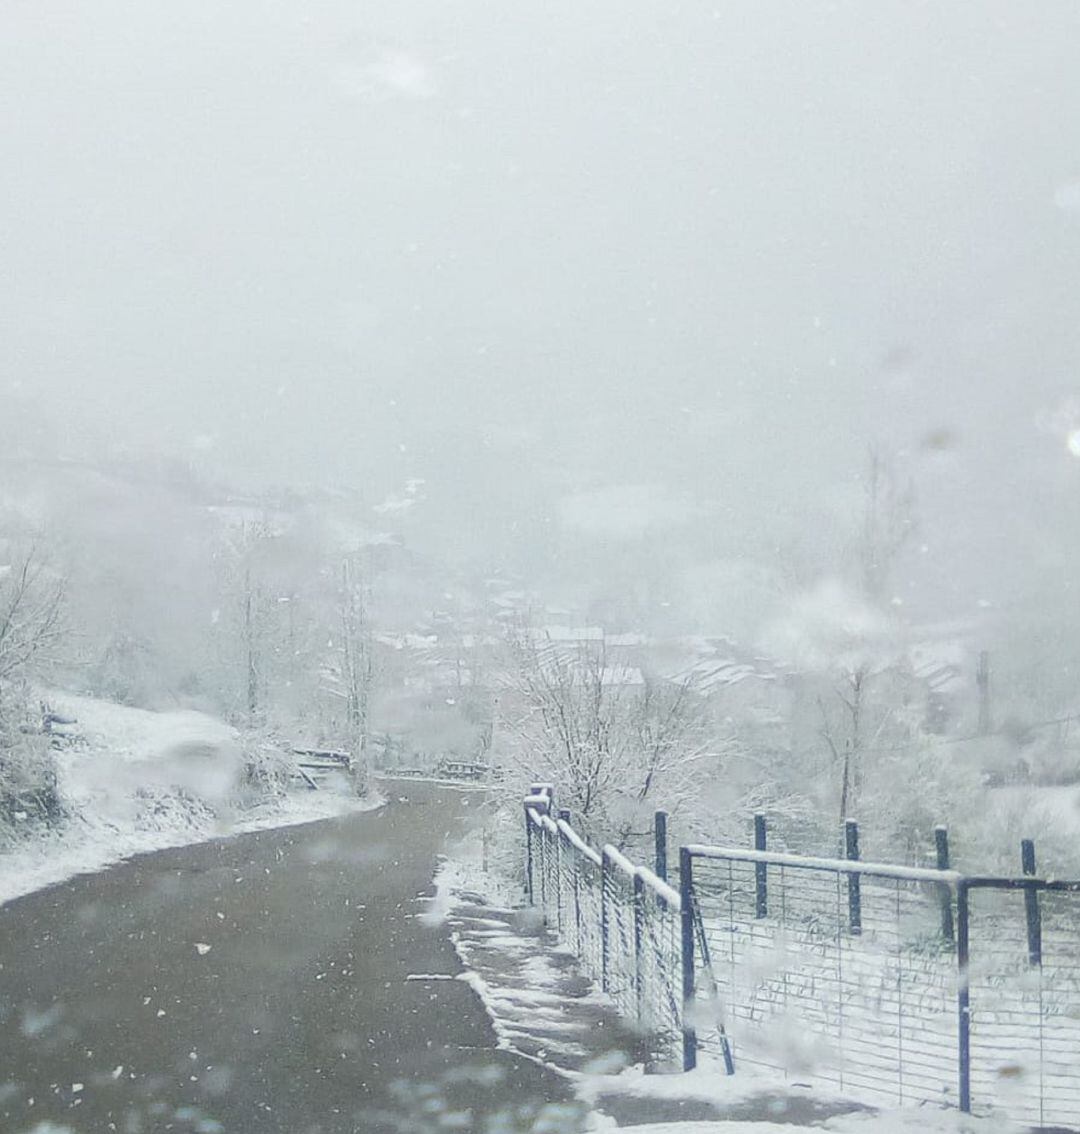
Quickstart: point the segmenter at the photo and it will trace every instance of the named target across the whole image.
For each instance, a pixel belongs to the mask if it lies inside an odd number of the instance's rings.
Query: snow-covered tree
[[[710,729],[703,705],[690,682],[670,683],[610,654],[605,638],[566,646],[546,640],[540,632],[519,631],[510,643],[506,694],[502,698],[501,724],[509,742],[508,757],[522,780],[550,781],[558,785],[560,803],[571,810],[576,821],[598,841],[612,841],[625,848],[644,838],[650,830],[654,809],[686,813],[706,775],[717,770],[721,749]]]
[[[53,818],[60,808],[47,736],[43,735],[42,712],[35,695],[34,683],[45,663],[56,658],[65,634],[64,621],[65,579],[51,566],[38,544],[22,548],[7,548],[6,563],[0,562],[0,826],[23,817]]]

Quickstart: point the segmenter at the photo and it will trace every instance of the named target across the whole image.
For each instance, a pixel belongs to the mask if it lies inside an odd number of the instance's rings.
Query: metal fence
[[[1033,845],[1024,842],[1022,877],[971,878],[948,868],[947,836],[938,831],[938,870],[859,862],[857,826],[846,826],[846,859],[817,858],[766,851],[764,821],[755,820],[755,850],[694,845],[679,850],[679,891],[667,885],[666,817],[658,812],[656,871],[635,865],[612,846],[597,852],[576,834],[567,812],[555,813],[550,786],[538,784],[526,802],[526,872],[530,898],[627,1017],[640,1023],[658,1059],[692,1069],[702,1051],[717,1056],[730,1074],[743,1065],[765,1066],[795,1080],[830,1083],[850,1097],[898,1105],[944,1105],[979,1114],[998,1113],[1033,1126],[1080,1130],[1080,882],[1036,878]]]
[[[572,947],[586,970],[612,998],[622,1014],[637,1024],[653,1061],[677,1065],[681,1060],[683,998],[681,964],[681,903],[679,894],[652,870],[632,863],[612,845],[596,851],[577,834],[565,813],[555,818],[550,793],[541,789],[525,800],[526,878],[530,900],[543,910],[546,923],[562,941]]]
[[[959,1042],[967,1075],[960,1089],[969,1110],[982,1111],[994,1106],[1018,1120],[1050,1128],[1080,1126],[1080,882],[1023,878],[965,878],[958,890],[958,959],[962,976]]]
[[[692,997],[696,1006],[693,1050],[714,1050],[736,1064],[754,1064],[832,1084],[846,1094],[894,1103],[959,1103],[958,974],[954,944],[943,932],[943,909],[951,907],[960,876],[954,873],[736,849],[690,846],[680,851],[684,892],[690,891],[692,918],[698,922]]]

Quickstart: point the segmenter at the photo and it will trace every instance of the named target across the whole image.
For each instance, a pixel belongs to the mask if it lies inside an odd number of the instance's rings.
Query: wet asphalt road
[[[543,1108],[558,1130],[577,1130],[578,1119],[550,1114],[568,1096],[564,1081],[536,1064],[495,1048],[495,1036],[480,1001],[467,983],[451,978],[462,970],[443,926],[422,919],[438,854],[468,821],[470,793],[418,783],[390,789],[410,798],[370,813],[152,854],[0,907],[0,1131],[118,1131],[122,1134],[224,1134],[532,1130]]]

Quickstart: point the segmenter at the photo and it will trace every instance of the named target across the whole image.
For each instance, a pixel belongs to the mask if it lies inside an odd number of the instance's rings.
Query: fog
[[[898,455],[918,482],[925,557],[906,597],[937,617],[974,597],[1009,603],[1022,586],[1011,558],[1071,515],[1077,470],[1065,438],[1080,422],[1074,367],[1080,337],[1074,283],[1080,244],[1080,169],[1075,148],[1077,11],[1063,2],[1021,14],[1013,3],[935,6],[908,3],[712,5],[551,3],[540,12],[482,3],[262,4],[58,3],[8,4],[0,17],[0,95],[4,111],[2,392],[44,421],[61,454],[168,453],[249,484],[340,483],[363,486],[375,503],[410,476],[427,480],[430,535],[437,545],[540,575],[588,533],[588,500],[640,513],[632,528],[700,528],[703,559],[760,558],[771,547],[809,539],[849,508],[868,443]],[[618,541],[623,529],[599,523],[599,538]]]
[[[743,866],[748,938],[786,954],[785,871],[802,854],[829,883],[816,897],[791,890],[793,917],[829,931],[791,970],[814,1011],[780,1016],[771,1061],[798,1089],[834,1057],[877,1076],[895,1038],[899,1100],[964,1106],[964,1076],[942,1060],[946,1015],[981,1105],[1044,1127],[1076,1120],[1075,1025],[1080,1016],[1080,769],[1077,560],[1080,555],[1080,7],[1071,2],[553,0],[538,6],[477,0],[189,0],[0,1],[0,907],[8,948],[0,1027],[0,1127],[31,1131],[73,1118],[138,1131],[170,1114],[186,1129],[394,1130],[440,1128],[571,1129],[569,1070],[615,1076],[647,1037],[643,966],[656,968],[666,1043],[696,1058],[694,1010],[741,1061],[762,998],[694,984],[715,955],[736,970],[736,915],[703,860]],[[869,993],[837,1035],[815,1001],[841,959]],[[988,1000],[968,978],[967,882],[1000,873],[1002,907],[970,934]],[[935,1016],[900,1008],[936,957]],[[903,1078],[912,1035],[916,1077],[941,1072],[920,1097]],[[654,1116],[698,1113],[664,1086]],[[877,927],[872,877],[898,880]],[[918,879],[922,905],[915,937],[900,902]],[[572,861],[576,939],[569,949],[566,874]]]

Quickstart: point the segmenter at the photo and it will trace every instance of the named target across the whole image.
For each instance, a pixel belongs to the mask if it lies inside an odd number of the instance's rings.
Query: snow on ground
[[[812,1129],[833,1134],[1017,1134],[1019,1127],[998,1125],[992,1121],[961,1116],[956,1112],[914,1110],[838,1116],[810,1126],[803,1126],[767,1121],[695,1121],[647,1124],[628,1127],[638,1134],[789,1134],[796,1129]],[[616,1129],[620,1127],[605,1127],[601,1122],[594,1130]]]
[[[501,1047],[565,1073],[579,1071],[603,1061],[608,1065],[624,1066],[639,1038],[621,1023],[611,1004],[581,975],[571,954],[565,949],[551,948],[536,912],[522,907],[520,887],[484,870],[481,835],[477,832],[465,838],[442,863],[435,879],[436,891],[421,918],[429,924],[444,924],[465,971],[460,977],[471,985],[485,1006]]]
[[[48,699],[55,712],[78,719],[76,725],[65,728],[72,741],[56,752],[58,787],[69,815],[57,829],[37,832],[0,853],[0,904],[80,874],[92,873],[141,853],[257,830],[297,824],[381,806],[378,795],[363,800],[335,791],[303,791],[250,802],[241,809],[234,805],[236,783],[242,762],[238,732],[216,718],[193,711],[153,712],[71,695],[50,693]]]
[[[873,1111],[837,1094],[794,1084],[766,1071],[744,1068],[732,1077],[705,1058],[693,1073],[653,1074],[627,1056],[629,1029],[617,1020],[610,1001],[578,972],[566,948],[552,945],[532,910],[522,909],[522,888],[484,869],[481,838],[477,833],[463,840],[443,862],[435,879],[436,892],[422,918],[433,924],[446,924],[466,972],[463,977],[484,1001],[501,1045],[557,1069],[575,1082],[579,1098],[592,1109],[592,1131],[631,1129],[637,1134],[786,1134],[799,1129],[825,1130],[833,1134],[1015,1134],[1023,1128],[999,1119],[975,1119],[951,1110],[929,1108],[889,1111]]]

